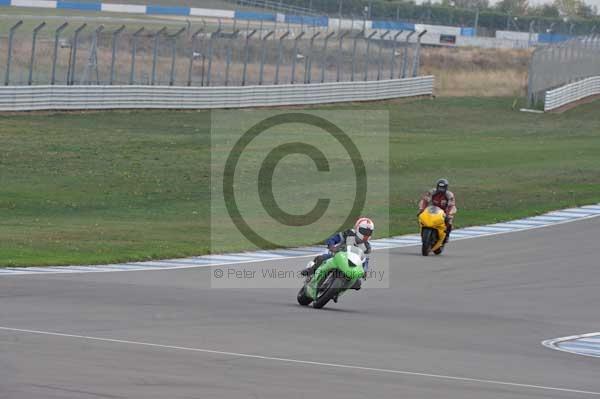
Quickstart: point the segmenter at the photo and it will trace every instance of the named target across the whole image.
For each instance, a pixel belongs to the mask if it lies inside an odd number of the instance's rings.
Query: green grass
[[[234,138],[225,126],[216,130],[215,151],[210,152],[210,112],[138,111],[90,113],[20,114],[0,116],[0,265],[42,265],[103,263],[196,255],[212,251],[240,250],[249,244],[239,239],[224,221],[228,218],[220,205],[213,206],[213,235],[210,234],[210,164],[223,159],[225,148]],[[415,232],[415,205],[420,195],[440,176],[448,177],[457,196],[459,212],[455,223],[462,226],[506,220],[564,207],[600,202],[600,115],[597,101],[561,114],[536,115],[512,111],[509,98],[444,98],[354,106],[350,109],[390,109],[390,233],[395,234]],[[291,159],[287,174],[277,181],[303,188],[315,171],[306,172],[295,164],[302,161]],[[371,201],[366,208],[377,220],[388,218],[385,202]],[[302,213],[310,208],[315,199],[297,201],[290,211]],[[288,240],[298,245],[314,242],[315,236],[303,233]],[[259,162],[266,155],[258,147],[249,160]],[[365,144],[368,134],[357,139],[373,151],[378,144]],[[261,220],[253,205],[247,208],[247,214]],[[264,221],[262,228],[276,234],[276,228]],[[348,106],[327,106],[325,110],[347,109]],[[357,120],[347,121],[360,126],[362,116],[357,112]],[[249,114],[239,111],[239,118],[244,119]]]

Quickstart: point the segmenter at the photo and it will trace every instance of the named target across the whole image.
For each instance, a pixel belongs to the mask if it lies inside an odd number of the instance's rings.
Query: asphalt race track
[[[598,243],[600,217],[546,228],[453,242],[444,256],[421,258],[416,247],[383,250],[373,256],[374,264],[390,261],[390,288],[353,291],[320,311],[296,305],[295,289],[210,289],[211,268],[134,272],[7,276],[0,279],[0,398],[332,398],[600,398],[600,359],[555,351],[540,345],[545,339],[599,331],[600,267]],[[306,258],[243,266],[295,270],[302,268]]]

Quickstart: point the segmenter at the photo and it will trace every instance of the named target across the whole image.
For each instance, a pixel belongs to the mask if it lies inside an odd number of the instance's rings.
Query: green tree
[[[555,6],[550,4],[546,4],[542,5],[528,8],[527,13],[528,15],[549,18],[558,18],[560,15],[559,9]]]
[[[584,18],[589,18],[587,19],[593,18],[598,15],[598,11],[597,7],[589,5],[585,3],[581,2],[581,3],[577,11],[577,16]]]
[[[597,9],[585,3],[581,0],[554,0],[554,6],[557,7],[561,15],[571,17],[576,17],[591,18],[595,17],[597,13]]]
[[[476,8],[481,9],[485,9],[489,8],[489,0],[454,0],[455,6],[460,8],[471,9]]]
[[[512,15],[523,15],[527,12],[528,6],[528,0],[501,0],[496,4],[495,8],[499,11],[505,13],[509,13]],[[564,0],[567,1],[574,1],[572,0]],[[556,0],[559,1],[564,1],[562,0]]]

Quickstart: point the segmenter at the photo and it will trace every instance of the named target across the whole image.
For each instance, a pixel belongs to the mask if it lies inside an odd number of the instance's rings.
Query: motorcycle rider
[[[327,253],[316,256],[300,274],[304,276],[312,275],[322,263],[333,257],[337,251],[344,250],[349,245],[353,245],[359,248],[367,255],[372,252],[369,240],[373,233],[374,229],[374,224],[370,218],[362,217],[356,221],[354,228],[345,230],[345,231],[336,233],[325,241],[329,251]],[[363,269],[365,272],[365,277],[368,269],[369,258],[365,257],[363,264]],[[360,279],[352,288],[356,289],[360,289]]]
[[[446,215],[445,221],[446,227],[446,236],[444,240],[443,245],[447,243],[453,227],[453,219],[457,211],[454,193],[448,190],[449,184],[448,179],[442,178],[436,182],[436,187],[425,193],[419,202],[419,214],[425,210],[428,206],[433,205],[442,209]]]

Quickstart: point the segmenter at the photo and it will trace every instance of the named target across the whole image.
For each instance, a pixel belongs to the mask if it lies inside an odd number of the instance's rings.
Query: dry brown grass
[[[531,52],[526,50],[483,49],[472,48],[428,48],[423,50],[422,66],[421,73],[436,75],[436,94],[440,96],[521,96],[525,94],[527,81],[527,68]]]

